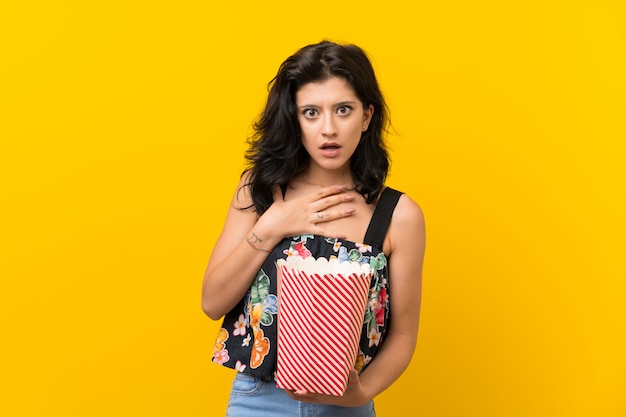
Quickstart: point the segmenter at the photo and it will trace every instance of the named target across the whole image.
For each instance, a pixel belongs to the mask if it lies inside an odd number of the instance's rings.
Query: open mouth
[[[320,148],[321,155],[325,157],[332,158],[338,156],[341,152],[341,146],[335,143],[324,143]]]
[[[324,143],[320,148],[321,150],[330,151],[334,151],[340,149],[340,147],[338,144],[332,143]]]

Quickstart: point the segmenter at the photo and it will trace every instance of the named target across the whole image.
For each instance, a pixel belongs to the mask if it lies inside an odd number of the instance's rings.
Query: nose
[[[322,130],[322,135],[326,137],[333,137],[337,135],[337,131],[335,121],[331,114],[330,116],[326,116],[323,121]]]

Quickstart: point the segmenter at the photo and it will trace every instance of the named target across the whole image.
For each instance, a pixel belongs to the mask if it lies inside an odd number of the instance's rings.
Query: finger
[[[356,197],[352,194],[343,193],[343,194],[328,196],[314,202],[310,207],[316,212],[322,212],[325,210],[343,203],[348,203],[352,202]]]
[[[332,186],[324,187],[313,193],[312,197],[311,202],[317,201],[336,194],[342,193],[347,190],[347,186],[345,184],[341,185],[336,185]]]
[[[301,390],[294,391],[290,390],[285,390],[290,397],[295,400],[301,401],[312,400],[316,394]]]
[[[312,223],[320,223],[329,221],[353,215],[356,211],[356,209],[351,207],[352,208],[347,208],[343,210],[338,210],[321,212],[317,212],[312,214]]]
[[[285,389],[285,391],[292,399],[297,400],[297,398],[293,391]]]
[[[317,396],[316,394],[304,391],[295,391],[294,394],[294,398],[299,401],[306,402],[317,402]]]

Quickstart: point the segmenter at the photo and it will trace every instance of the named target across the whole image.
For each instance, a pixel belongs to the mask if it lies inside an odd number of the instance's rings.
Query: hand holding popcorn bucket
[[[357,355],[372,273],[369,265],[332,259],[307,257],[299,257],[277,260],[278,282],[278,343],[276,381],[277,387],[290,390],[302,390],[313,393],[340,396],[345,392],[350,372],[354,367]]]

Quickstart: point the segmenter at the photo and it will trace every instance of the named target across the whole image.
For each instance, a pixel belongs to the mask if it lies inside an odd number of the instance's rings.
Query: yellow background
[[[183,0],[179,1],[60,1],[5,0],[0,3],[0,311],[2,346],[0,357],[0,416],[222,416],[233,372],[210,362],[211,347],[219,324],[202,315],[199,300],[202,275],[243,163],[244,141],[265,98],[266,86],[282,60],[301,46],[327,38],[358,43],[371,54],[392,112],[395,133],[390,138],[394,163],[388,184],[406,192],[422,205],[427,218],[428,240],[421,325],[417,353],[402,379],[376,400],[379,416],[565,416],[624,417],[626,413],[626,151],[626,4],[620,0],[438,1],[331,1],[304,2]]]

